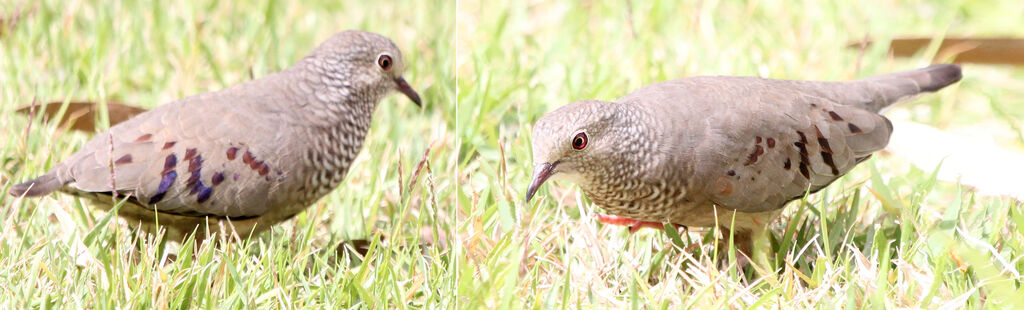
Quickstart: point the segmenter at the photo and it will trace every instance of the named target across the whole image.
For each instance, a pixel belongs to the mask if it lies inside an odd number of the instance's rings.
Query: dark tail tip
[[[62,185],[53,174],[47,174],[28,182],[17,184],[11,187],[9,194],[16,197],[36,197],[48,194],[56,190]]]
[[[10,195],[15,197],[19,197],[24,195],[29,191],[32,184],[31,182],[25,182],[27,183],[22,183],[12,186],[9,192]]]
[[[926,92],[934,92],[961,80],[962,76],[961,66],[955,64],[939,64],[920,69],[920,70],[927,74],[927,79],[920,84],[921,91]]]

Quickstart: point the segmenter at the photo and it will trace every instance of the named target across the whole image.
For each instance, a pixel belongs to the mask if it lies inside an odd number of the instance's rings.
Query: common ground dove
[[[750,255],[752,234],[762,232],[788,202],[822,189],[885,146],[893,129],[890,121],[877,112],[899,100],[925,92],[934,92],[961,79],[961,71],[958,65],[942,64],[920,69],[847,82],[792,81],[745,77],[693,77],[664,82],[644,87],[613,102],[586,100],[572,103],[547,114],[538,120],[533,131],[534,174],[526,194],[527,202],[548,178],[561,178],[578,184],[591,200],[612,215],[597,217],[601,222],[639,227],[661,227],[665,223],[687,226],[732,228],[734,240],[742,252]]]
[[[225,232],[230,227],[242,237],[261,231],[298,213],[339,185],[351,163],[360,150],[376,106],[389,92],[399,90],[420,106],[420,97],[401,76],[406,65],[397,46],[386,37],[362,31],[346,31],[334,35],[294,65],[279,72],[218,91],[199,94],[162,105],[100,133],[79,150],[39,178],[11,187],[10,195],[32,197],[41,196],[57,190],[84,197],[109,210],[113,201],[127,197],[127,203],[119,209],[119,215],[152,232],[156,222],[168,228],[168,237],[188,235],[196,229]]]

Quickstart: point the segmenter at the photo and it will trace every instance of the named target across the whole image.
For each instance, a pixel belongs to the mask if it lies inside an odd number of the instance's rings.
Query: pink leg
[[[641,221],[612,215],[601,214],[597,214],[597,221],[605,224],[625,226],[630,227],[630,233],[635,233],[643,228],[647,228],[664,229],[664,224],[660,222]]]
[[[664,224],[659,222],[640,221],[612,215],[602,214],[596,214],[597,221],[605,224],[625,226],[630,227],[630,233],[636,233],[639,229],[644,228],[664,229]],[[699,242],[689,245],[683,250],[689,252],[701,245]],[[677,229],[686,227],[684,225],[674,224]]]

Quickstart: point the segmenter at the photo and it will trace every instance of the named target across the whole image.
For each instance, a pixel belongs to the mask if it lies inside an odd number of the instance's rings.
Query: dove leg
[[[602,223],[611,225],[628,226],[630,229],[630,233],[635,233],[641,229],[644,228],[664,229],[664,224],[660,222],[641,221],[617,216],[604,214],[597,214],[596,217],[597,221]],[[681,225],[677,225],[677,227],[681,227]]]
[[[738,269],[742,269],[750,264],[751,259],[754,247],[753,242],[753,232],[738,229],[730,231],[728,227],[720,226],[719,230],[722,236],[718,244],[719,266],[723,267],[728,265],[729,261],[728,256],[728,252],[731,242],[736,252],[736,261]],[[730,232],[732,238],[730,243]]]

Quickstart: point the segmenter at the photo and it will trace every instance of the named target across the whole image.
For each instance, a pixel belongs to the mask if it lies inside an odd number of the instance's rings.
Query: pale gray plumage
[[[644,87],[613,102],[590,100],[575,102],[547,114],[537,121],[533,132],[534,178],[527,192],[528,201],[547,177],[559,177],[577,183],[592,200],[611,214],[639,221],[705,227],[716,226],[715,206],[719,206],[717,224],[728,228],[732,219],[732,210],[736,210],[735,232],[743,250],[750,251],[749,235],[763,229],[788,202],[825,187],[887,144],[893,129],[891,123],[878,112],[896,101],[922,93],[935,91],[960,80],[960,66],[946,64],[848,82],[789,81],[746,77],[697,77],[673,80]],[[586,137],[584,149],[576,150],[572,145],[581,132]]]
[[[58,190],[89,198],[108,209],[114,192],[121,197],[130,196],[129,203],[120,209],[119,215],[150,228],[156,220],[178,234],[186,234],[207,223],[223,225],[226,218],[242,237],[263,230],[298,213],[336,187],[342,180],[349,166],[360,150],[376,106],[385,95],[396,90],[403,92],[419,106],[420,98],[403,79],[404,64],[399,48],[386,37],[362,31],[346,31],[334,35],[294,65],[279,72],[222,90],[195,95],[162,105],[100,133],[74,154],[37,179],[11,187],[10,195],[39,196]]]

